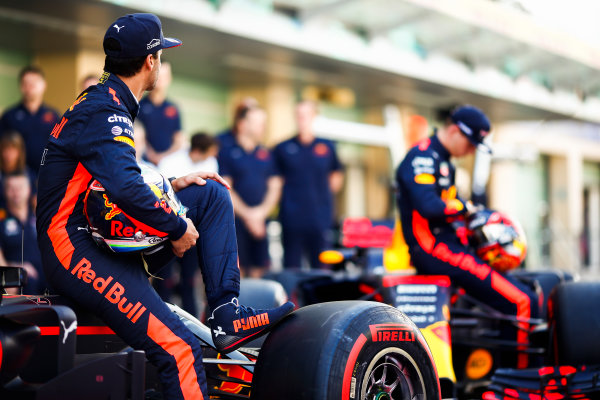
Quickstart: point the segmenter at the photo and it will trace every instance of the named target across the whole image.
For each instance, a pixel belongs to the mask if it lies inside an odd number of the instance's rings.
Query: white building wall
[[[507,123],[497,126],[495,130],[495,160],[492,167],[490,189],[492,206],[533,220],[532,216],[537,213],[541,224],[545,212],[544,205],[547,200],[548,213],[546,223],[550,230],[550,254],[549,265],[543,265],[545,262],[542,256],[528,260],[533,267],[542,266],[558,267],[570,271],[589,275],[589,268],[582,266],[581,243],[584,220],[584,188],[591,185],[584,181],[584,163],[589,162],[596,163],[600,162],[600,127],[589,124],[557,121],[541,123],[537,122]],[[527,171],[531,172],[544,156],[548,158],[547,170],[540,169],[535,173],[538,177],[537,182],[543,186],[536,190],[533,184],[536,180],[522,181]],[[530,253],[541,255],[541,247],[545,239],[543,230],[534,230],[534,236],[529,238]],[[594,264],[600,253],[600,242],[594,238],[597,233],[590,231],[590,256]],[[599,205],[594,202],[598,193],[591,191],[588,199],[590,216],[597,214]],[[592,222],[596,227],[599,222]]]

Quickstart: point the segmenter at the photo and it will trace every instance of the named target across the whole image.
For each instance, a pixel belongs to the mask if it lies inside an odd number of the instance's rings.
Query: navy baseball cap
[[[468,139],[473,144],[491,153],[491,149],[484,142],[484,138],[488,135],[491,128],[489,119],[481,110],[471,105],[464,105],[454,110],[451,115],[451,120]]]
[[[156,52],[161,49],[169,48],[178,46],[182,44],[180,40],[173,38],[165,38],[163,35],[161,22],[156,15],[147,13],[137,13],[123,16],[117,19],[107,30],[104,39],[103,46],[106,55],[117,58],[132,58],[145,56]],[[108,39],[113,39],[112,41],[107,43]]]

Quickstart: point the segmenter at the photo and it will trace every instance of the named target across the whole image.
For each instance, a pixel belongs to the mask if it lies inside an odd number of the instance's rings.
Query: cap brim
[[[492,154],[492,151],[489,145],[482,141],[480,142],[477,141],[471,136],[466,133],[461,129],[459,124],[457,123],[460,132],[475,146],[477,150],[481,150],[489,154]]]
[[[490,146],[487,144],[483,142],[479,142],[481,143],[474,143],[476,147],[477,150],[480,150],[488,154],[492,154],[492,150]]]
[[[178,46],[182,45],[182,41],[178,39],[173,38],[169,38],[165,37],[163,41],[162,47],[163,49],[168,48],[178,47]]]

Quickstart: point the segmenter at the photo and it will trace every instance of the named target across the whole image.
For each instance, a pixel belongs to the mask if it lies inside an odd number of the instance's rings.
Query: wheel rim
[[[421,400],[426,399],[425,391],[425,387],[422,375],[413,358],[403,350],[398,348],[386,348],[379,352],[371,361],[365,372],[363,383],[361,387],[361,400]]]

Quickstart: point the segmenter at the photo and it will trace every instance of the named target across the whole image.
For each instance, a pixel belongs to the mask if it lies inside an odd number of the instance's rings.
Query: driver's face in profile
[[[452,156],[456,157],[460,157],[468,155],[474,153],[476,149],[476,145],[471,142],[466,135],[461,132],[459,128],[455,124],[451,128],[453,132],[452,139],[453,137],[452,143],[453,145],[451,151]]]

